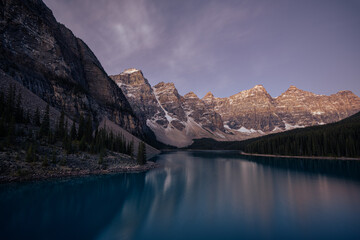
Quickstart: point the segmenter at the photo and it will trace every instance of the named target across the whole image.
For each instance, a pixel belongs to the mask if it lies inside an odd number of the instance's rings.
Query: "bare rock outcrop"
[[[138,118],[146,121],[148,126],[152,129],[156,136],[157,140],[170,145],[181,147],[188,145],[192,143],[192,139],[202,137],[216,137],[219,132],[225,132],[221,116],[212,109],[209,109],[204,102],[193,93],[186,94],[185,96],[181,96],[173,83],[167,83],[161,82],[153,87],[149,83],[140,70],[134,69],[128,69],[120,74],[111,77],[123,91]]]
[[[288,90],[276,98],[272,97],[262,85],[256,85],[251,89],[245,90],[226,98],[217,98],[209,91],[201,100],[193,91],[181,96],[173,83],[166,83],[162,82],[152,87],[144,77],[141,71],[134,69],[129,69],[112,78],[122,89],[138,117],[147,121],[148,126],[153,130],[158,140],[171,145],[182,147],[191,144],[192,139],[208,137],[218,140],[242,140],[267,134],[297,128],[336,122],[360,111],[360,98],[350,91],[342,91],[329,96],[316,94],[298,89],[294,86],[290,86]]]
[[[140,121],[133,112],[129,103],[119,87],[110,79],[94,54],[86,44],[63,25],[57,22],[50,9],[41,0],[2,0],[0,4],[0,68],[8,75],[20,83],[55,108],[64,110],[69,117],[76,120],[81,114],[93,117],[94,122],[99,122],[105,116],[137,136],[145,138],[148,134],[153,135],[145,122]]]

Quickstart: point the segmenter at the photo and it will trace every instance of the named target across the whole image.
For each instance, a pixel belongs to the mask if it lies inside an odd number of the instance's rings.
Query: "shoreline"
[[[60,178],[77,177],[92,175],[102,175],[120,173],[131,173],[144,172],[159,167],[160,165],[152,161],[147,161],[147,163],[143,165],[138,165],[135,158],[126,154],[109,151],[107,151],[104,157],[97,155],[84,152],[79,152],[70,154],[66,154],[60,147],[50,149],[48,146],[40,146],[38,149],[39,154],[36,154],[36,159],[27,160],[25,150],[7,149],[0,153],[0,184],[3,184],[15,182],[21,182],[36,181]]]
[[[280,155],[263,154],[249,153],[248,153],[241,151],[240,152],[241,155],[250,156],[268,157],[279,158],[294,158],[298,159],[301,158],[310,159],[314,159],[333,160],[346,160],[359,161],[360,159],[360,158],[339,157],[330,157],[312,156],[298,156]]]
[[[43,174],[35,173],[30,175],[22,176],[0,176],[0,184],[15,183],[28,182],[46,180],[51,180],[67,178],[83,177],[95,175],[107,175],[121,173],[138,173],[145,172],[159,167],[161,166],[157,163],[149,161],[144,165],[116,167],[111,169],[81,170],[60,171],[47,174]]]

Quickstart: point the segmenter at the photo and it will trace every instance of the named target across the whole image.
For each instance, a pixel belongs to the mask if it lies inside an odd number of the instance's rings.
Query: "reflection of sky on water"
[[[91,177],[33,183],[0,185],[0,231],[5,240],[11,236],[18,239],[165,239],[251,239],[255,238],[278,239],[337,239],[360,239],[360,182],[336,177],[331,177],[321,174],[277,168],[242,159],[242,156],[227,152],[171,152],[158,156],[158,162],[163,166],[146,173]]]

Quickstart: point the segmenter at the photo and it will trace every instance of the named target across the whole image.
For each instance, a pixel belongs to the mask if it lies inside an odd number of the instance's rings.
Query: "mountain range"
[[[77,122],[81,116],[91,119],[95,127],[106,120],[115,124],[135,136],[155,146],[163,146],[162,143],[178,147],[190,146],[194,139],[211,138],[220,141],[237,141],[297,128],[336,122],[360,111],[360,98],[350,91],[341,91],[330,96],[320,95],[298,89],[293,86],[276,98],[271,97],[264,87],[259,85],[226,98],[217,98],[210,92],[200,99],[193,91],[181,96],[173,83],[161,82],[152,87],[139,69],[128,69],[118,75],[108,76],[101,64],[88,46],[63,25],[57,22],[50,9],[40,0],[2,0],[0,5],[0,74],[5,92],[10,82],[17,82],[31,92],[31,99],[24,99],[29,106],[28,110],[35,111],[36,107],[34,103],[40,99],[50,105],[57,115],[62,109],[69,120]],[[44,111],[44,103],[39,110]]]
[[[212,138],[218,141],[237,141],[292,129],[318,125],[323,125],[341,120],[360,111],[360,98],[350,91],[340,91],[329,96],[316,94],[291,86],[278,97],[273,98],[262,85],[256,85],[251,89],[243,91],[229,97],[223,98],[216,97],[210,92],[200,99],[195,93],[190,92],[181,97],[173,83],[167,83],[161,82],[152,87],[141,71],[133,68],[126,70],[118,75],[110,76],[122,90],[134,111],[136,115],[145,122],[155,134],[159,141],[178,147],[184,147],[190,145],[194,139],[207,138]]]

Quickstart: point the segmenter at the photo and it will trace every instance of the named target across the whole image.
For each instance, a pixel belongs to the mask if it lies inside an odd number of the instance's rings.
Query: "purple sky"
[[[235,0],[177,0],[43,0],[51,8],[58,21],[64,24],[88,44],[100,61],[109,75],[118,74],[127,68],[134,67],[142,70],[146,78],[154,85],[160,81],[174,82],[181,95],[193,90],[201,99],[209,90],[217,97],[226,97],[259,84],[263,85],[273,97],[278,96],[291,85],[319,94],[331,94],[341,90],[351,90],[360,97],[360,0],[354,0]]]

